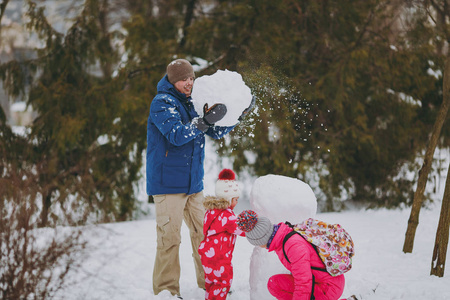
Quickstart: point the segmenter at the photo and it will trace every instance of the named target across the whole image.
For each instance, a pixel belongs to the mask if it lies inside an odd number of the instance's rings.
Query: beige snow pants
[[[155,204],[157,229],[157,248],[153,274],[153,289],[155,296],[164,290],[168,290],[172,295],[180,295],[180,287],[179,285],[180,273],[179,250],[181,241],[181,227],[183,218],[190,231],[190,235],[197,281],[198,287],[205,288],[205,279],[203,269],[198,252],[199,243],[203,240],[203,222],[205,211],[203,204],[204,198],[203,191],[192,195],[182,194],[153,195]]]

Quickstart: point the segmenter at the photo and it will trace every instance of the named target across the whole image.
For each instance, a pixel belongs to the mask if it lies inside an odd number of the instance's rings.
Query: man
[[[158,82],[157,93],[151,104],[147,130],[147,194],[152,195],[155,203],[157,228],[157,249],[153,274],[153,288],[155,296],[163,290],[167,290],[173,295],[177,295],[181,300],[179,282],[180,275],[179,248],[181,240],[180,231],[183,218],[190,231],[190,234],[198,286],[203,289],[205,285],[203,268],[197,250],[199,245],[203,238],[203,219],[205,211],[202,204],[204,199],[203,192],[205,134],[216,139],[221,138],[232,130],[235,126],[225,127],[213,126],[225,116],[227,110],[225,104],[216,104],[210,108],[204,106],[204,116],[200,118],[195,110],[190,97],[195,76],[192,65],[185,59],[176,59],[167,66],[167,74]],[[247,114],[255,102],[243,112],[243,116]]]

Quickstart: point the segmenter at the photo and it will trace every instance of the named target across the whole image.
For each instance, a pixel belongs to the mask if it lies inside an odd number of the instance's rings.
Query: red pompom
[[[235,180],[235,173],[230,169],[223,169],[219,174],[219,180]]]

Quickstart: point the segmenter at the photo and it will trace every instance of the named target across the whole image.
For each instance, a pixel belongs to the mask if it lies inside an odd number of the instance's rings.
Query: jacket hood
[[[226,209],[230,206],[230,202],[226,199],[213,196],[206,196],[204,202],[203,201],[203,206],[208,210],[217,209],[221,210]]]

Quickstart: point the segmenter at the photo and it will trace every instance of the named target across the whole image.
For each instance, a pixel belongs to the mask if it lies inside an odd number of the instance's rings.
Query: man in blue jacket
[[[192,65],[185,59],[176,59],[167,66],[167,73],[160,81],[157,86],[157,93],[151,104],[147,130],[147,194],[152,195],[155,203],[157,230],[157,249],[153,274],[153,289],[155,295],[166,289],[173,295],[177,295],[181,300],[179,281],[180,276],[179,247],[181,240],[180,232],[183,218],[189,228],[198,286],[203,289],[205,285],[204,273],[197,250],[199,245],[203,238],[204,199],[203,192],[205,134],[216,139],[221,138],[232,130],[234,126],[227,127],[213,126],[225,116],[227,110],[225,104],[216,104],[210,108],[204,106],[204,115],[200,118],[195,110],[190,96],[195,76]],[[251,109],[249,108],[242,114],[244,115]]]

